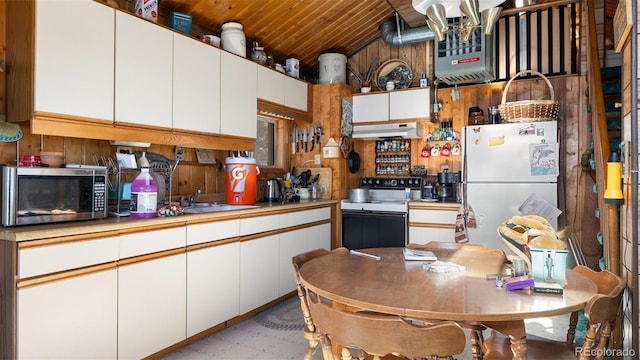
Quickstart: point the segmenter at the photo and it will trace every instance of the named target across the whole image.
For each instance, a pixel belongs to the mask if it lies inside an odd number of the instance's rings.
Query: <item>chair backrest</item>
[[[342,247],[329,251],[329,250],[322,248],[316,249],[303,253],[297,255],[292,258],[292,264],[294,273],[294,277],[296,281],[296,283],[300,285],[299,276],[299,268],[307,262],[318,257],[330,254],[331,253],[348,253],[349,249]]]
[[[587,303],[584,310],[585,316],[591,323],[615,322],[619,306],[625,286],[624,280],[620,277],[608,270],[599,271],[595,271],[585,266],[578,265],[573,270],[591,279],[598,286],[598,294],[594,295]]]
[[[297,287],[297,295],[300,301],[301,310],[305,324],[304,333],[305,338],[309,341],[309,346],[305,353],[304,359],[312,359],[316,347],[320,339],[321,335],[317,330],[317,328],[310,314],[309,308],[305,294],[305,289],[300,280],[299,270],[307,262],[313,259],[333,253],[348,253],[348,249],[341,247],[331,251],[321,248],[309,251],[292,257],[292,264],[294,276]],[[330,349],[325,348],[329,344],[323,344],[323,353],[330,354]]]
[[[383,356],[391,353],[411,358],[422,358],[432,356],[444,357],[462,353],[465,347],[466,339],[465,333],[459,325],[450,321],[441,321],[417,324],[397,316],[377,313],[363,312],[353,312],[339,308],[333,304],[322,299],[316,294],[311,291],[307,291],[307,297],[312,317],[321,332],[328,335],[333,344],[360,349],[370,355]]]
[[[425,244],[410,243],[405,247],[413,249],[422,249],[435,251],[439,254],[445,254],[448,260],[466,267],[468,274],[472,272],[484,276],[487,274],[494,274],[501,273],[504,263],[508,260],[504,251],[500,249],[489,249],[480,244],[475,244],[467,243],[463,244],[437,241],[432,241]]]
[[[306,262],[318,257],[330,254],[329,250],[322,248],[317,249],[313,250],[294,256],[292,259],[292,264],[294,272],[294,276],[297,284],[299,284],[299,271],[300,267],[306,263]]]

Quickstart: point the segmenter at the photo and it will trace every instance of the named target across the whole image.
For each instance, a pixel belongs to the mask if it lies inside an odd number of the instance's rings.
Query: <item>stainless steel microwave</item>
[[[16,167],[4,166],[2,170],[2,191],[0,195],[2,226],[30,225],[57,222],[95,219],[107,217],[108,213],[107,196],[108,192],[108,179],[106,167],[57,168],[35,167]]]

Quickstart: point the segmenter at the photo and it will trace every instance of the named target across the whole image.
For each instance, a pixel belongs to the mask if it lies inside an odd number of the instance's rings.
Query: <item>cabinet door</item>
[[[252,138],[256,138],[257,134],[257,64],[253,62],[222,50],[221,55],[221,102],[220,106],[221,116],[221,133],[227,135],[232,135]]]
[[[240,284],[240,314],[243,314],[269,302],[278,297],[279,265],[279,235],[272,235],[247,241],[242,241],[240,247],[241,251]]]
[[[308,239],[309,233],[308,229],[304,228],[283,233],[280,234],[279,277],[279,288],[278,295],[281,296],[286,294],[296,289],[296,285],[293,272],[292,261],[293,256],[306,252],[310,250]]]
[[[331,226],[329,223],[286,232],[280,234],[280,249],[279,292],[280,297],[296,289],[296,285],[292,265],[292,257],[311,250],[322,248],[330,250],[331,246]]]
[[[385,93],[361,95],[353,95],[353,123],[362,122],[385,121],[389,120],[389,94],[385,92]]]
[[[297,109],[304,111],[307,111],[308,91],[308,86],[305,82],[283,75],[285,78],[285,100],[284,104],[285,106]]]
[[[286,75],[263,66],[257,66],[257,97],[264,100],[283,105],[285,104],[285,81]]]
[[[34,110],[113,121],[114,77],[114,9],[92,1],[53,1],[37,0],[36,4],[35,67],[35,99]]]
[[[172,82],[173,60],[173,31],[120,11],[116,11],[115,64],[115,122],[122,122],[172,128]]]
[[[18,330],[17,359],[113,359],[117,358],[117,323],[118,315],[117,292],[118,275],[116,269],[112,269],[34,286],[18,290],[17,301],[17,326]]]
[[[185,253],[127,265],[120,266],[118,270],[118,359],[140,359],[185,339],[186,335],[186,255]]]
[[[308,228],[308,249],[311,250],[319,248],[331,249],[331,224],[327,223],[327,224],[318,225],[310,228]]]
[[[180,34],[174,33],[173,62],[173,128],[211,133],[220,133],[220,50],[215,47]]]
[[[430,210],[410,209],[409,214],[409,221],[411,225],[409,229],[409,242],[423,244],[433,241],[455,242],[455,224],[458,211],[452,208],[451,210]]]
[[[410,226],[409,231],[409,238],[408,240],[410,243],[425,244],[432,241],[449,242],[455,242],[455,225],[451,225],[449,226]]]
[[[195,250],[187,253],[187,337],[191,336],[239,315],[240,250],[240,242],[236,242]]]
[[[389,93],[389,120],[404,119],[430,118],[429,93],[430,93],[428,88],[422,88],[420,89],[415,89],[395,91]]]

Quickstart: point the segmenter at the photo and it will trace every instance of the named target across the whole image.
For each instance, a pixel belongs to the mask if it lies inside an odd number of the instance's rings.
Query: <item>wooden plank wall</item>
[[[429,79],[433,79],[433,66],[432,61],[433,41],[428,41],[397,47],[391,47],[380,38],[375,41],[352,56],[348,58],[348,65],[354,70],[363,76],[367,73],[368,68],[375,58],[379,56],[379,65],[386,61],[398,59],[404,61],[410,65],[413,74],[412,80],[415,85],[419,85],[419,80],[423,71]],[[348,84],[359,92],[360,87],[360,81],[352,74],[348,72]]]

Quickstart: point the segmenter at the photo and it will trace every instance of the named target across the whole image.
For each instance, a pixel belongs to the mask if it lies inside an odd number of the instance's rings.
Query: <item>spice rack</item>
[[[411,143],[409,139],[400,139],[388,138],[390,139],[377,140],[376,143],[375,160],[376,166],[375,171],[376,175],[394,175],[407,176],[410,174],[411,164]]]

